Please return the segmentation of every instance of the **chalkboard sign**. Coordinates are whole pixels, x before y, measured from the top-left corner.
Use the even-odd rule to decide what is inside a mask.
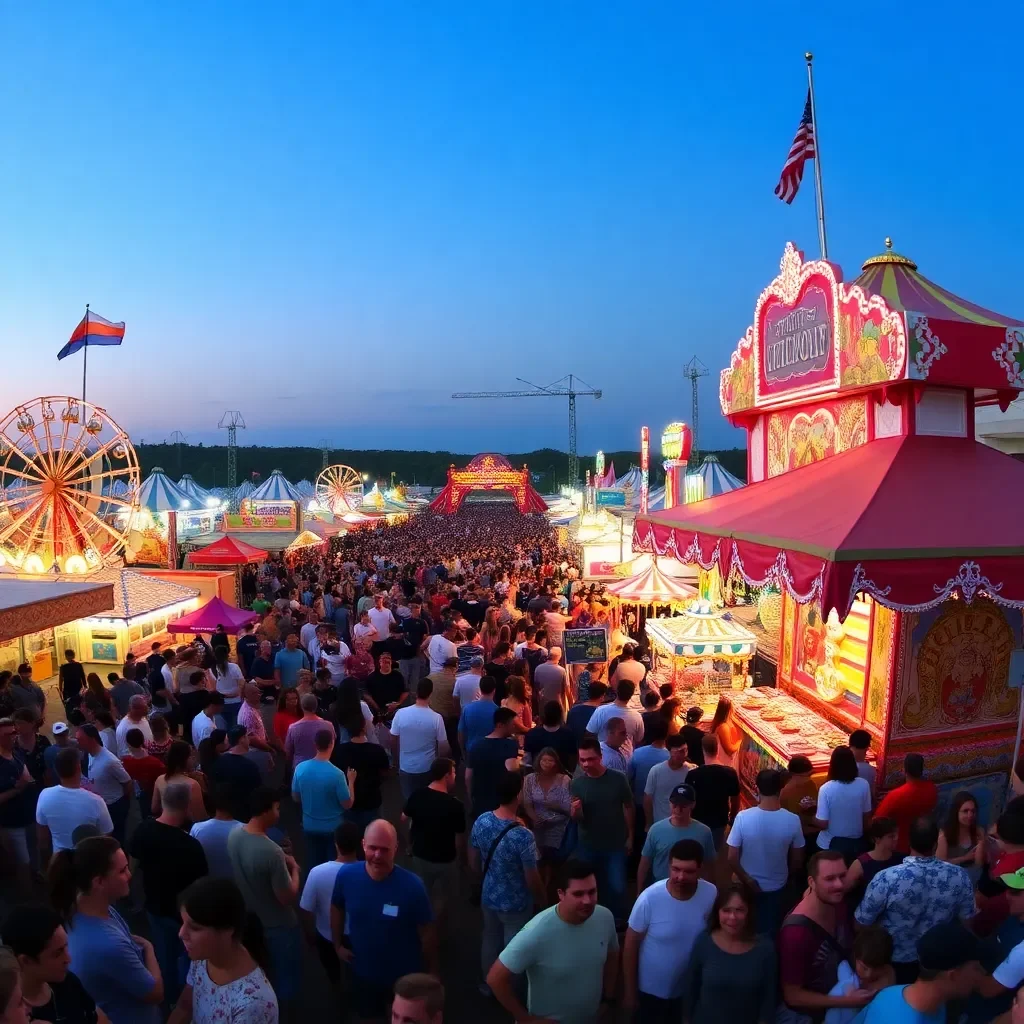
[[[576,628],[563,631],[563,659],[566,664],[599,663],[608,661],[607,632],[602,628]]]

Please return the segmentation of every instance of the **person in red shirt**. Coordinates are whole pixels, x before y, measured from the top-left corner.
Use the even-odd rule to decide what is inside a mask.
[[[141,729],[133,728],[127,731],[125,738],[129,753],[123,759],[123,765],[128,775],[138,786],[140,790],[139,800],[141,813],[143,818],[150,816],[151,812],[154,786],[157,778],[166,772],[166,767],[160,759],[147,751],[145,745],[145,737]]]
[[[937,804],[938,792],[935,784],[923,778],[924,770],[924,760],[921,754],[912,753],[906,755],[904,761],[905,783],[890,791],[879,803],[874,814],[874,818],[888,818],[897,821],[898,833],[895,851],[905,854],[910,853],[909,834],[910,826],[916,818],[929,816]]]

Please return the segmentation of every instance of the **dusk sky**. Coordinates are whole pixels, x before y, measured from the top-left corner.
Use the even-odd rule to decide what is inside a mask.
[[[961,4],[809,5],[562,2],[372,2],[52,3],[1,3],[0,306],[3,328],[2,412],[35,395],[81,393],[81,356],[55,361],[88,301],[103,316],[128,323],[123,347],[90,350],[89,394],[138,440],[159,441],[178,428],[192,441],[214,442],[223,410],[240,408],[249,426],[240,443],[312,443],[325,436],[337,446],[519,451],[567,445],[565,400],[454,402],[452,391],[517,388],[516,376],[544,385],[572,371],[605,392],[602,401],[579,400],[580,450],[637,448],[640,427],[690,417],[690,392],[681,367],[695,353],[712,372],[701,385],[702,447],[742,444],[718,411],[717,379],[789,240],[817,256],[811,167],[792,208],[772,195],[807,94],[803,50],[814,50],[819,130],[832,257],[851,279],[888,236],[937,283],[997,311],[1024,317],[1021,5],[988,5],[991,17],[971,16]]]

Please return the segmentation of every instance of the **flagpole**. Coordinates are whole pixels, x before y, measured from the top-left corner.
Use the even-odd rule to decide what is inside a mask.
[[[86,340],[83,346],[83,384],[82,388],[83,394],[82,400],[84,408],[86,398],[86,384],[87,364],[88,342]],[[88,335],[88,326],[89,304],[86,304],[85,320],[86,326],[86,339]]]
[[[828,259],[824,204],[822,185],[820,150],[820,137],[815,108],[814,88],[812,63],[814,54],[806,51],[805,55],[807,70],[812,122],[814,134],[814,164],[817,218],[820,250],[822,259]]]

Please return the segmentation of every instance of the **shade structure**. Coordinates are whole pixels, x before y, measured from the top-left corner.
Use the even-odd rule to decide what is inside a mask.
[[[248,496],[251,501],[287,501],[302,502],[303,498],[301,493],[286,479],[280,469],[274,469],[269,477]]]
[[[209,508],[220,504],[219,499],[208,490],[200,486],[190,474],[184,474],[178,482],[178,487],[188,495],[193,501],[193,508]]]
[[[698,470],[698,474],[703,480],[703,494],[705,498],[729,492],[743,486],[743,482],[725,469],[714,455],[708,455]]]
[[[268,556],[268,552],[231,536],[226,536],[189,554],[188,559],[192,565],[240,565],[265,561]]]
[[[706,569],[717,565],[725,579],[735,567],[750,584],[783,586],[799,603],[820,599],[825,610],[835,607],[844,619],[859,592],[900,611],[919,611],[935,607],[954,594],[969,603],[979,594],[1011,607],[1024,607],[1024,535],[1012,510],[1024,507],[1024,464],[970,439],[911,435],[881,439],[776,477],[696,503],[638,517],[634,527],[633,550],[668,554]]]
[[[634,576],[607,584],[606,589],[617,596],[623,602],[645,605],[690,602],[698,595],[696,589],[662,572],[653,561],[647,568]]]
[[[294,541],[291,542],[286,549],[287,552],[292,552],[309,548],[322,546],[327,541],[310,530],[306,529],[297,535]]]
[[[258,621],[260,614],[229,605],[219,597],[215,597],[202,607],[168,624],[168,631],[174,633],[214,633],[219,625],[223,625],[228,633],[237,633],[246,623]]]
[[[645,624],[645,633],[673,656],[691,659],[705,659],[746,660],[752,657],[756,649],[756,636],[728,613],[716,613],[704,602],[694,602],[695,606],[682,615],[669,618],[648,618]]]
[[[234,489],[233,496],[234,500],[239,501],[252,495],[256,488],[251,480],[246,479]]]
[[[167,476],[162,468],[155,466],[150,475],[140,486],[138,503],[140,507],[148,509],[151,513],[174,511],[185,511],[197,507],[189,495]]]

